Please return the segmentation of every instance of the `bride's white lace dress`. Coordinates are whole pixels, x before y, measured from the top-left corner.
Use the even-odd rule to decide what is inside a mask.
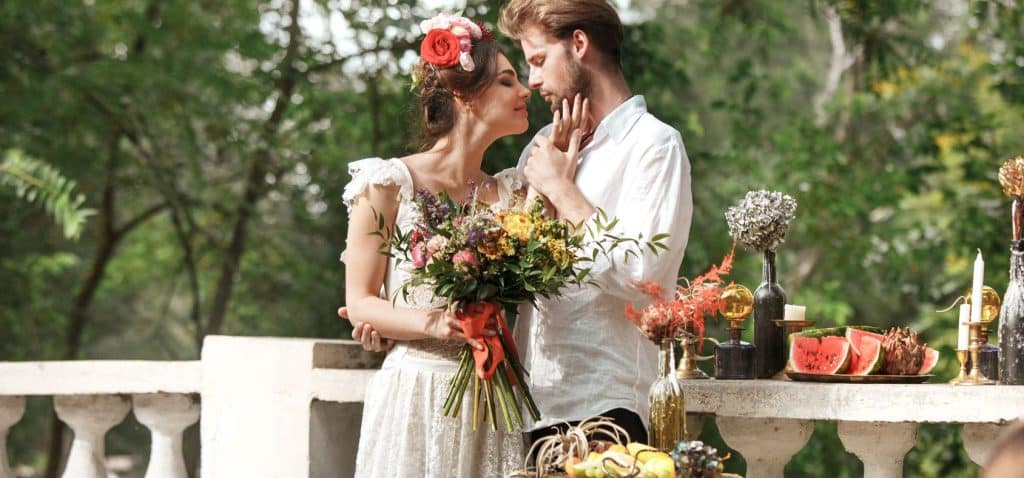
[[[356,477],[463,477],[467,478],[504,477],[521,467],[524,449],[520,432],[506,433],[501,425],[496,432],[481,423],[480,429],[473,431],[470,398],[459,418],[444,417],[442,409],[449,383],[457,368],[457,356],[464,342],[433,340],[401,341],[388,353],[381,370],[376,373],[367,385],[356,466]],[[418,216],[413,203],[414,187],[410,173],[402,160],[371,158],[350,163],[349,171],[353,179],[346,187],[343,198],[347,207],[370,185],[396,185],[400,187],[400,202],[396,222],[396,226],[406,231],[413,226]],[[399,290],[409,276],[409,261],[397,267],[393,257],[389,262],[384,288],[389,300],[397,293],[396,306],[426,309],[442,306],[427,289],[412,290],[404,300]],[[507,205],[513,193],[524,185],[521,174],[510,168],[494,176],[500,199],[496,207]]]

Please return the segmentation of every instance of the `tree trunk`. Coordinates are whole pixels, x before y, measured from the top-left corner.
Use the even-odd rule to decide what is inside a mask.
[[[258,203],[267,192],[265,177],[268,172],[272,170],[273,156],[270,147],[274,142],[270,140],[277,132],[282,121],[296,83],[298,74],[293,65],[300,41],[300,31],[298,23],[299,0],[292,0],[291,21],[287,29],[289,37],[286,54],[281,63],[282,74],[277,84],[278,95],[273,112],[264,125],[265,144],[259,152],[247,175],[243,197],[235,213],[235,219],[229,244],[224,257],[211,306],[211,310],[205,329],[205,334],[218,334],[222,328],[241,260],[246,246],[248,224]]]

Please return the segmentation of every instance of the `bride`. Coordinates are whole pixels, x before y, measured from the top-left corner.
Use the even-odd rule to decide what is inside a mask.
[[[522,464],[522,435],[484,427],[474,431],[470,412],[453,419],[442,416],[442,407],[450,380],[457,369],[459,350],[464,343],[481,347],[463,334],[453,314],[427,290],[412,291],[404,301],[402,294],[396,294],[411,272],[379,252],[383,239],[372,234],[378,230],[378,218],[382,214],[386,228],[410,229],[418,218],[411,200],[417,191],[444,192],[456,200],[474,195],[495,207],[505,207],[514,196],[525,194],[525,180],[513,168],[491,176],[480,170],[485,150],[499,138],[525,132],[528,126],[526,104],[531,92],[521,84],[512,65],[493,41],[490,32],[466,18],[443,14],[420,24],[427,35],[421,46],[421,58],[414,71],[421,112],[422,146],[416,154],[392,159],[368,158],[349,164],[351,179],[342,196],[349,212],[345,288],[348,313],[353,322],[365,322],[381,335],[397,342],[367,386],[356,466],[356,477],[394,477],[399,476],[456,477],[507,476]]]

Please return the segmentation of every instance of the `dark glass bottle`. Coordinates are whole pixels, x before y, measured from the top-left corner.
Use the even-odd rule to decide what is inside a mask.
[[[1000,341],[999,366],[999,380],[1001,384],[1016,385],[1024,385],[1024,240],[1017,239],[1011,242],[1010,279],[1007,290],[1003,297],[999,321],[999,337]]]
[[[775,255],[774,251],[764,251],[764,258],[762,282],[754,293],[754,336],[756,373],[758,378],[771,378],[785,367],[788,354],[785,338],[784,329],[771,321],[783,319],[786,297],[784,290],[776,281]]]

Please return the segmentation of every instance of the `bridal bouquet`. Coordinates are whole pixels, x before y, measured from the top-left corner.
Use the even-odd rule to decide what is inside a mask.
[[[380,221],[379,236],[386,239],[381,252],[412,264],[412,274],[401,290],[405,296],[411,288],[424,285],[432,289],[435,297],[444,298],[455,312],[466,336],[484,344],[484,351],[465,345],[460,356],[460,364],[452,381],[443,408],[446,416],[459,416],[465,392],[472,382],[474,427],[481,416],[495,429],[499,415],[509,431],[523,426],[522,407],[536,420],[541,417],[525,381],[525,374],[510,331],[519,304],[534,302],[538,297],[555,298],[565,286],[591,284],[588,265],[600,254],[607,255],[621,244],[628,243],[658,251],[667,247],[661,242],[668,235],[658,235],[645,242],[616,236],[609,232],[615,224],[601,213],[595,230],[577,228],[568,222],[544,217],[542,201],[495,211],[489,205],[473,200],[465,204],[454,201],[443,192],[438,196],[419,190],[413,200],[420,214],[416,226],[408,231],[386,231]],[[497,323],[499,333],[495,336],[482,335],[489,323]],[[625,258],[636,255],[633,249],[628,249]]]

